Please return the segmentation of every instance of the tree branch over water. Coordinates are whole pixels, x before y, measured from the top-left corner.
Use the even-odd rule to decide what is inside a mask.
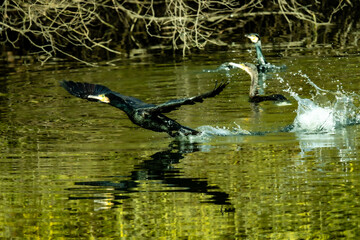
[[[233,0],[194,0],[190,1],[180,0],[129,0],[125,1],[113,0],[74,0],[70,1],[62,0],[14,1],[5,0],[0,9],[0,39],[6,51],[15,51],[18,55],[35,54],[42,63],[55,56],[65,56],[89,64],[94,61],[126,54],[135,48],[146,48],[152,46],[160,46],[167,49],[180,50],[184,56],[194,48],[203,49],[208,43],[216,45],[222,44],[222,34],[243,27],[254,17],[269,16],[281,16],[286,20],[287,26],[291,31],[295,22],[302,21],[317,27],[331,24],[336,13],[340,12],[346,7],[353,4],[349,1],[338,0],[331,4],[297,0],[275,0],[271,2],[260,0],[237,1]],[[99,59],[93,58],[98,55]]]

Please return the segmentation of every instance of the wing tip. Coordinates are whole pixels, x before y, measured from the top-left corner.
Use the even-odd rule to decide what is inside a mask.
[[[60,81],[60,86],[64,88],[66,90],[71,94],[77,97],[85,99],[88,99],[88,96],[91,95],[98,96],[106,94],[111,92],[112,91],[108,88],[102,85],[83,82],[77,82],[65,80],[61,80],[63,81]]]
[[[221,81],[220,84],[217,80],[215,84],[214,91],[213,89],[214,95],[212,96],[215,96],[219,94],[224,90],[227,85],[229,85],[230,81],[228,80],[224,80],[226,81]]]

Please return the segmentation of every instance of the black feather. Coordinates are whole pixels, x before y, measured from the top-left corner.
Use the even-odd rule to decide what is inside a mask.
[[[160,104],[156,106],[148,108],[147,111],[153,113],[167,113],[176,110],[180,107],[184,105],[193,105],[197,103],[198,102],[202,102],[207,98],[215,97],[216,95],[220,94],[229,83],[229,81],[225,82],[221,82],[220,84],[216,83],[214,88],[213,90],[203,94],[198,95],[193,97],[180,99],[171,100],[162,104]]]
[[[124,111],[132,122],[143,128],[152,130],[158,132],[167,132],[169,135],[174,137],[180,135],[197,135],[199,132],[190,128],[183,126],[174,120],[167,117],[162,114],[175,110],[183,105],[191,105],[197,102],[202,102],[206,98],[213,97],[219,94],[227,86],[229,82],[222,83],[218,85],[211,91],[193,97],[175,100],[172,100],[157,106],[153,104],[149,104],[130,96],[126,96],[119,93],[115,92],[104,86],[95,84],[67,81],[63,80],[60,84],[64,88],[71,94],[77,97],[89,100],[90,101],[96,101],[105,102],[105,101],[89,98],[89,95],[100,96],[98,95],[103,95],[104,99],[108,99],[108,104]]]
[[[79,82],[67,81],[65,80],[60,82],[60,85],[65,89],[71,94],[75,96],[80,98],[87,99],[89,95],[97,95],[110,93],[111,91],[110,89],[104,86],[96,84],[85,83]]]

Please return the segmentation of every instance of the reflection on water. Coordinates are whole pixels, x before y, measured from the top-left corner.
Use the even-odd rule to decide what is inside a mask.
[[[92,195],[84,198],[81,194],[79,197],[73,196],[69,199],[96,199],[99,192],[107,198],[98,198],[106,201],[109,195],[113,196],[110,199],[111,205],[115,205],[119,204],[119,200],[131,198],[120,193],[130,194],[136,192],[148,191],[163,192],[185,192],[203,194],[209,195],[209,199],[202,202],[224,205],[230,204],[227,193],[218,190],[217,186],[210,186],[208,182],[204,179],[199,179],[187,178],[182,176],[182,169],[176,168],[176,164],[183,158],[185,154],[191,153],[199,151],[200,146],[186,142],[181,142],[173,141],[166,150],[158,152],[150,156],[150,160],[146,160],[140,164],[135,166],[135,170],[131,172],[128,176],[111,176],[112,181],[75,182],[75,185],[84,185],[94,187],[84,189],[80,188],[71,190],[79,193],[85,191],[87,195]],[[154,185],[155,190],[150,190],[148,185],[146,191],[141,184]]]
[[[343,154],[343,153],[347,152],[354,153],[356,152],[356,134],[345,128],[341,128],[334,131],[335,132],[327,133],[314,133],[300,132],[296,132],[296,136],[299,141],[299,146],[301,150],[300,155],[304,157],[308,156],[307,152],[315,151],[313,149],[318,149],[329,148],[336,149]],[[343,161],[347,161],[345,156],[345,160],[342,160],[342,156],[339,156],[340,161]]]
[[[318,238],[331,239],[346,238],[355,239],[360,235],[359,172],[359,87],[360,75],[356,74],[360,58],[356,56],[338,59],[333,57],[304,57],[268,60],[277,65],[287,64],[287,72],[266,75],[263,86],[264,93],[280,93],[291,99],[291,105],[279,106],[271,102],[252,104],[248,103],[249,77],[245,72],[234,69],[218,72],[204,72],[203,69],[215,69],[224,62],[252,62],[251,58],[230,52],[209,54],[182,62],[154,63],[150,61],[129,61],[125,65],[92,69],[54,66],[48,71],[16,71],[0,78],[0,237],[10,239],[63,238],[84,239],[92,238],[139,239],[311,239]],[[202,138],[188,141],[174,141],[164,133],[158,133],[138,128],[119,110],[99,104],[86,102],[69,96],[57,83],[63,79],[99,83],[154,104],[198,94],[212,87],[216,81],[231,80],[230,85],[217,97],[192,106],[186,106],[168,115],[187,126],[204,131]],[[324,127],[329,114],[331,116],[328,127]]]

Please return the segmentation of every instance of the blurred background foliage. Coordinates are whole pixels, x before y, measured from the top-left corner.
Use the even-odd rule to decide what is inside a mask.
[[[295,44],[302,47],[309,47],[319,44],[330,44],[340,48],[349,45],[356,46],[360,33],[358,29],[359,12],[353,10],[360,7],[358,1],[345,0],[327,1],[297,0],[275,0],[271,1],[257,0],[236,1],[232,0],[146,0],[142,1],[134,0],[71,0],[27,0],[17,1],[5,0],[0,7],[0,24],[1,58],[10,60],[14,56],[29,56],[43,63],[55,57],[75,60],[89,64],[103,60],[107,60],[122,56],[126,57],[143,52],[160,51],[185,56],[202,49],[211,48],[225,48],[232,47],[248,41],[242,36],[246,33],[255,32],[266,38],[274,38],[281,43]]]

